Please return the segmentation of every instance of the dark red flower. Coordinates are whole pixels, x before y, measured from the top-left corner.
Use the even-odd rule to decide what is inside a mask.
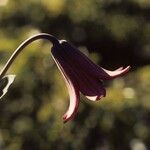
[[[3,97],[14,80],[15,76],[13,75],[4,76],[11,65],[15,59],[24,48],[28,45],[34,41],[38,39],[46,39],[53,43],[52,51],[52,55],[59,69],[64,77],[65,80],[69,91],[70,99],[70,103],[69,107],[67,111],[64,115],[63,118],[64,122],[66,122],[74,117],[78,109],[80,96],[80,92],[84,95],[89,99],[93,101],[99,100],[106,95],[106,91],[102,83],[103,80],[107,80],[112,79],[118,76],[120,76],[128,72],[130,68],[130,66],[129,66],[124,69],[122,67],[114,71],[110,71],[103,68],[95,64],[87,57],[77,49],[70,45],[67,41],[63,40],[58,41],[55,37],[49,34],[43,33],[32,36],[32,37],[29,38],[19,45],[19,46],[14,52],[9,59],[0,73],[0,98],[2,98]]]
[[[102,83],[103,80],[109,80],[119,76],[123,75],[129,71],[130,67],[131,66],[129,66],[124,69],[121,67],[118,69],[114,71],[110,71],[103,68],[99,66],[94,63],[86,56],[77,49],[69,44],[68,42],[64,40],[59,40],[59,44],[55,44],[52,48],[52,56],[55,61],[65,80],[69,91],[70,99],[70,103],[69,107],[67,111],[64,115],[63,118],[64,122],[66,122],[71,119],[75,116],[78,109],[80,96],[79,98],[80,91],[83,95],[84,95],[89,99],[93,101],[99,100],[106,95],[106,91]]]

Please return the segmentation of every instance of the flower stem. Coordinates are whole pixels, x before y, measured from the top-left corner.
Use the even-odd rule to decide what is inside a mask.
[[[24,48],[34,41],[40,39],[45,39],[50,41],[50,43],[51,41],[53,45],[56,44],[58,44],[59,43],[57,39],[58,38],[56,38],[53,36],[49,34],[44,33],[40,33],[40,34],[35,35],[29,38],[20,44],[18,48],[16,49],[8,60],[4,67],[3,68],[0,73],[0,78],[1,78],[5,75],[7,71],[10,67],[12,63],[13,63],[15,59],[20,53]]]

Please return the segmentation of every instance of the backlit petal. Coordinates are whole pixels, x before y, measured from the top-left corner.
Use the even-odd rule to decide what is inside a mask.
[[[66,68],[61,60],[58,61],[58,58],[56,54],[55,56],[55,50],[52,50],[52,54],[53,54],[52,56],[58,67],[62,74],[64,78],[69,92],[70,102],[69,107],[67,111],[63,116],[63,119],[64,123],[72,119],[73,119],[77,112],[79,104],[79,92],[73,80],[70,80],[69,76],[65,74],[67,73],[65,72],[64,68]]]
[[[88,74],[89,77],[93,76],[95,78],[99,78],[101,80],[108,80],[116,77],[121,76],[128,72],[130,68],[130,66],[129,66],[124,69],[121,67],[114,71],[110,71],[103,68],[99,66],[94,63],[85,55],[73,46],[68,43],[67,41],[63,40],[61,42],[62,50],[63,51],[59,53],[65,53],[59,55],[65,55],[64,60],[71,65],[73,69],[76,69],[79,73],[81,70]]]
[[[96,96],[86,96],[89,100],[94,101],[100,100],[103,96],[104,98],[106,94],[104,92],[102,95]]]
[[[110,71],[103,68],[104,71],[109,75],[110,79],[120,76],[121,76],[128,72],[129,71],[131,67],[129,66],[127,66],[127,67],[123,69],[123,67],[121,67],[114,71]]]
[[[69,107],[67,111],[63,116],[63,118],[64,122],[68,122],[66,121],[73,119],[75,116],[77,112],[79,104],[79,91],[77,91],[77,90],[71,81],[67,82],[66,81],[68,89],[70,98],[70,102]]]

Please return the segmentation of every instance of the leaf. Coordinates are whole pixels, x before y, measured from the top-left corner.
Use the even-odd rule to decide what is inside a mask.
[[[7,93],[8,89],[13,82],[15,78],[15,75],[8,75],[4,76],[1,80],[0,78],[0,99]]]

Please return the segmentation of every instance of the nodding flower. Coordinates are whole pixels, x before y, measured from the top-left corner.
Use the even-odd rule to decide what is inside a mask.
[[[121,76],[125,74],[129,71],[130,67],[131,66],[127,66],[126,68],[121,67],[113,71],[110,71],[103,68],[99,66],[94,63],[85,55],[73,46],[68,43],[67,41],[63,40],[58,40],[53,36],[48,34],[42,33],[37,35],[36,35],[28,39],[19,46],[12,55],[2,70],[0,76],[2,78],[9,68],[16,57],[20,52],[25,47],[32,42],[38,39],[46,39],[52,42],[53,43],[53,47],[51,49],[51,53],[54,60],[64,78],[69,92],[70,102],[68,110],[66,112],[63,117],[63,121],[66,122],[74,118],[77,113],[79,105],[80,99],[80,93],[81,93],[86,96],[89,100],[96,101],[101,99],[101,98],[106,96],[106,90],[103,85],[102,82],[104,80],[109,80],[119,76]]]
[[[78,108],[80,100],[79,95],[81,93],[86,96],[89,100],[96,101],[101,99],[101,98],[106,96],[106,90],[103,85],[102,82],[104,80],[109,80],[119,76],[123,75],[129,71],[130,67],[131,66],[129,66],[124,69],[121,67],[118,69],[114,71],[110,71],[103,68],[99,66],[94,63],[86,56],[77,49],[64,40],[60,40],[58,44],[53,46],[51,51],[53,59],[54,59],[66,82],[68,89],[70,97],[70,103],[69,107],[67,111],[64,115],[63,118],[64,122],[66,122],[71,119],[76,115]]]

